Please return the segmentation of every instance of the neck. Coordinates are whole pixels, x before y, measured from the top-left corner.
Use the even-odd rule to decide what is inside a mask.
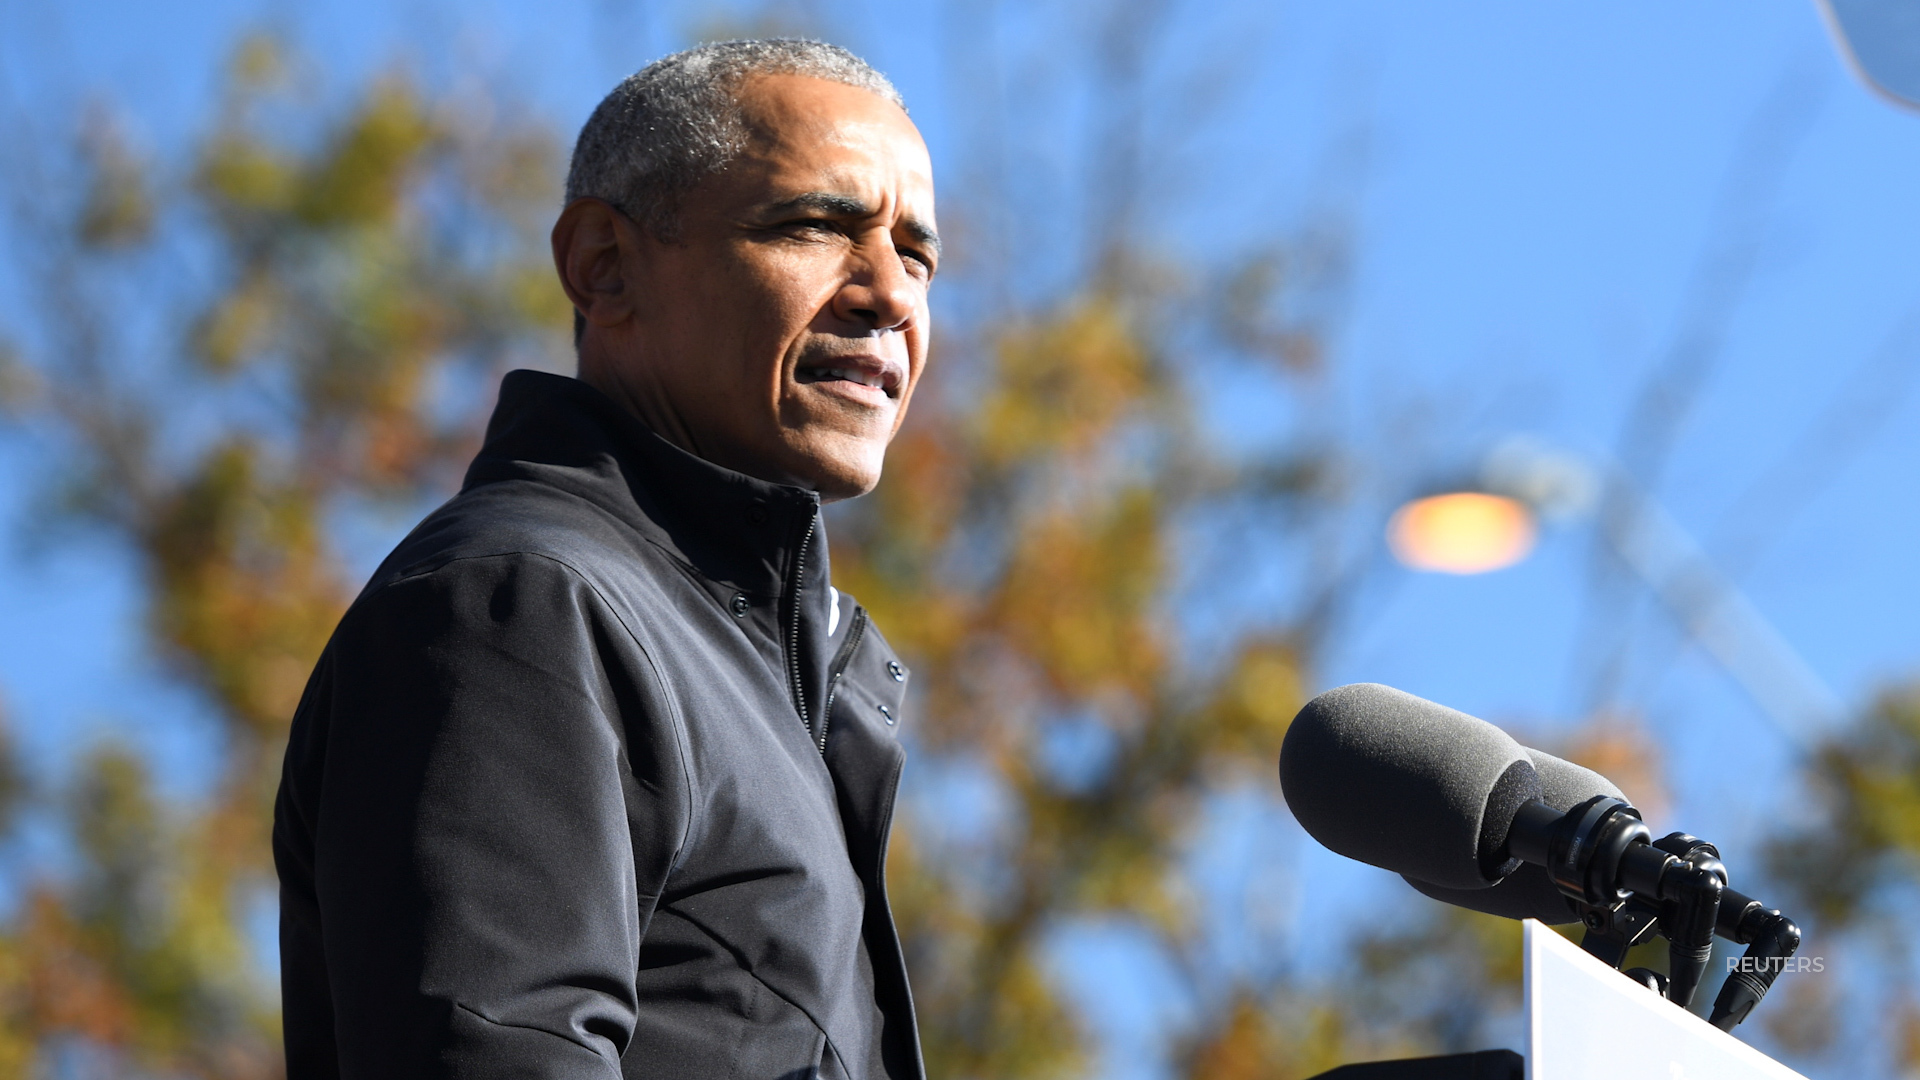
[[[658,386],[644,374],[644,365],[624,365],[614,362],[590,333],[579,347],[576,377],[603,394],[666,441],[697,457],[720,464],[698,440]]]

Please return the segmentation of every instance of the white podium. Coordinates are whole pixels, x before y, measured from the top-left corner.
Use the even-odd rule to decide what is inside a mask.
[[[1519,1080],[1524,1071],[1525,1080],[1806,1080],[1798,1074],[1614,970],[1540,922],[1528,919],[1523,927],[1525,1044],[1524,1063],[1510,1050],[1349,1064],[1321,1074],[1313,1080]],[[1709,973],[1700,993],[1717,995],[1721,974]]]
[[[1526,1080],[1806,1080],[1802,1076],[1692,1014],[1669,1003],[1587,953],[1545,925],[1528,919],[1523,929]],[[1699,992],[1712,998],[1725,972],[1709,972]]]

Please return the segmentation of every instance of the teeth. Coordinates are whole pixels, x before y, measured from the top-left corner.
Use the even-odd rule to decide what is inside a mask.
[[[870,375],[855,369],[829,369],[821,369],[823,375],[877,388],[883,386],[879,375]]]

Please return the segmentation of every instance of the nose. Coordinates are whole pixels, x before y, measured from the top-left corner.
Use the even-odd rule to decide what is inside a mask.
[[[832,310],[839,319],[870,331],[906,330],[919,307],[921,288],[903,264],[901,257],[889,238],[883,234],[854,246],[853,256],[855,263],[853,270],[834,297]]]

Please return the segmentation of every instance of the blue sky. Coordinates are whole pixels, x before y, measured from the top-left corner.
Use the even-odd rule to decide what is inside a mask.
[[[1464,471],[1499,438],[1523,432],[1602,462],[1616,453],[1627,407],[1672,338],[1743,136],[1772,99],[1805,116],[1756,233],[1759,266],[1724,323],[1724,345],[1653,496],[1711,551],[1724,550],[1724,516],[1746,490],[1769,476],[1920,298],[1920,113],[1901,111],[1854,83],[1805,0],[1718,0],[1688,4],[1184,4],[1170,31],[1244,78],[1204,126],[1169,144],[1148,235],[1170,255],[1200,262],[1289,231],[1316,197],[1351,205],[1359,237],[1357,275],[1334,374],[1338,423],[1364,451],[1426,464],[1373,478],[1381,515],[1395,495]],[[570,131],[615,78],[726,16],[724,9],[629,7],[608,1],[461,4],[213,0],[187,5],[0,3],[0,107],[42,117],[99,93],[119,101],[148,146],[175,146],[204,119],[220,59],[242,28],[288,27],[339,88],[399,57],[480,79]],[[1913,558],[1919,527],[1920,395],[1889,397],[1880,416],[1823,484],[1756,517],[1765,553],[1738,582],[1757,608],[1849,705],[1920,669],[1920,581]],[[1574,717],[1591,534],[1565,527],[1519,567],[1476,578],[1400,574],[1378,583],[1327,657],[1321,682],[1384,681],[1495,720],[1549,733]],[[35,759],[56,767],[96,732],[124,727],[130,714],[175,718],[137,731],[181,792],[194,790],[209,735],[141,653],[134,579],[112,551],[82,546],[0,559],[0,692]],[[1734,866],[1753,858],[1759,812],[1791,783],[1792,748],[1732,682],[1655,611],[1642,618],[1631,705],[1668,756],[1672,823],[1718,840]],[[940,162],[976,138],[977,83],[943,66],[942,37],[961,35],[989,63],[1069,42],[1074,11],[986,18],[924,4],[831,5],[832,25],[901,84]],[[1293,901],[1302,926],[1353,901],[1394,903],[1381,877],[1280,835],[1267,855],[1326,881]],[[1224,395],[1209,404],[1224,443],[1259,442],[1277,424],[1271,399]],[[0,440],[0,518],[21,533],[27,477],[41,465],[19,442]],[[1370,163],[1329,192],[1317,165],[1341,131],[1367,131]],[[1118,1027],[1159,1007],[1139,994],[1109,1002]],[[1071,179],[1044,190],[1071,200]]]

